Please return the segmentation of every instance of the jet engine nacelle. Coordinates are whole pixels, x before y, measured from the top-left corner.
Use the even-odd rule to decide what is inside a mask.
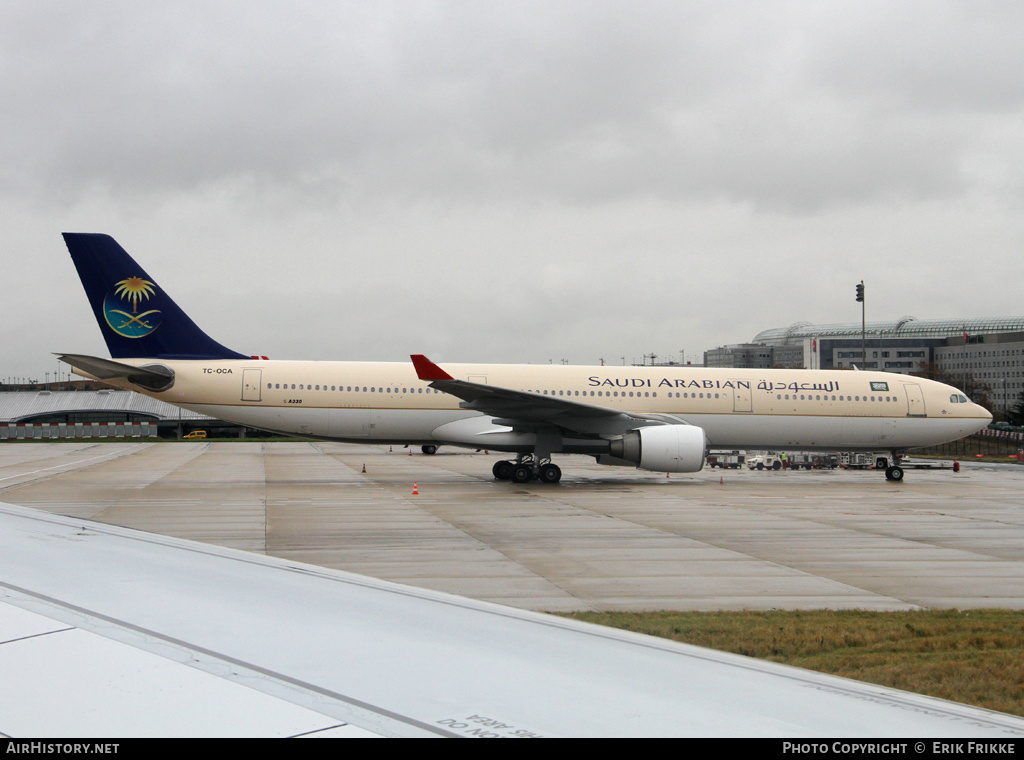
[[[638,428],[619,439],[612,440],[610,453],[612,457],[634,463],[637,467],[648,470],[666,472],[698,472],[705,466],[706,438],[702,428],[689,425],[659,425]]]

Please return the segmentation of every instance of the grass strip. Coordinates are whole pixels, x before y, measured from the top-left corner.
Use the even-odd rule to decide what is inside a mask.
[[[1024,716],[1024,611],[997,609],[872,612],[852,610],[607,613],[573,613],[568,617],[818,671],[969,704],[1001,712]]]

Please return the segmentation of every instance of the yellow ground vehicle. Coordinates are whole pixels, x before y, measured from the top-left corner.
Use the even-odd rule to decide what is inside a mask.
[[[204,430],[196,430],[184,435],[184,439],[205,439],[207,436],[207,432]]]

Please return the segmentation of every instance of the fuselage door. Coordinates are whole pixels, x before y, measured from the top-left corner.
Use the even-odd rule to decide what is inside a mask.
[[[261,401],[261,392],[262,386],[261,377],[262,369],[243,369],[243,386],[241,399],[244,401]]]
[[[748,383],[744,381],[730,380],[734,388],[734,412],[752,412],[752,407],[751,393]]]
[[[919,384],[904,383],[904,387],[908,403],[908,409],[907,416],[918,417],[922,417],[926,416],[924,395]]]

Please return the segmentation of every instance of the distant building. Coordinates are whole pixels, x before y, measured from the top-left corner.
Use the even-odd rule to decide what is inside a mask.
[[[978,318],[947,320],[920,320],[910,316],[893,321],[869,322],[865,326],[866,357],[862,348],[862,324],[858,323],[816,325],[804,322],[760,332],[749,344],[721,347],[705,353],[706,366],[729,367],[756,367],[857,368],[907,374],[920,370],[922,364],[931,364],[955,378],[968,373],[991,388],[990,396],[997,411],[1007,411],[1024,390],[1024,317]]]
[[[774,367],[801,368],[805,366],[803,347],[799,345],[787,346],[774,346],[761,343],[749,343],[728,345],[705,352],[704,356],[705,366],[723,368],[743,367],[748,368],[770,368]]]

